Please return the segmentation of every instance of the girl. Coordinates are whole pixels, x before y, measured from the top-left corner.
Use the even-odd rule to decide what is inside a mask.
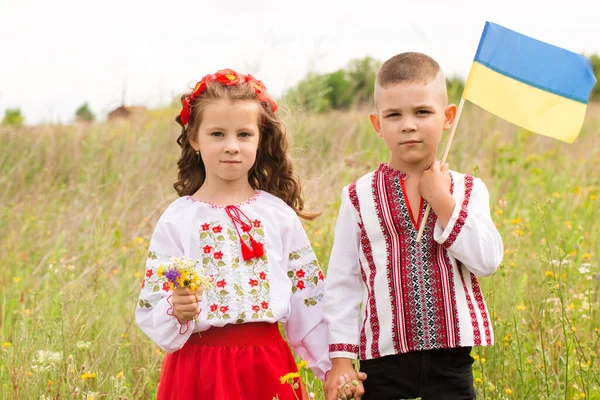
[[[141,328],[156,344],[169,353],[164,360],[158,390],[158,399],[225,399],[288,400],[302,398],[301,389],[280,381],[281,377],[297,370],[293,355],[279,332],[277,322],[281,322],[289,342],[300,357],[307,360],[314,373],[322,380],[330,367],[327,344],[327,331],[322,312],[324,277],[298,216],[309,220],[317,216],[304,210],[300,184],[286,152],[288,144],[284,125],[276,114],[277,106],[268,94],[264,85],[249,75],[240,75],[232,70],[223,70],[203,78],[190,93],[182,97],[183,108],[176,120],[183,128],[177,142],[182,148],[177,182],[173,185],[180,197],[169,206],[160,218],[151,239],[145,278],[135,318]],[[213,280],[210,290],[191,292],[189,288],[171,289],[168,284],[158,285],[157,280],[175,256],[196,260]]]

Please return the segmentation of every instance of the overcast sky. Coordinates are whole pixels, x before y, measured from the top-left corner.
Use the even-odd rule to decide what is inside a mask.
[[[79,105],[88,100],[93,112],[102,117],[111,109],[120,105],[124,91],[126,105],[141,104],[152,107],[164,104],[208,73],[227,67],[254,74],[263,81],[274,96],[278,96],[309,72],[329,72],[346,65],[350,59],[368,55],[383,60],[402,51],[421,51],[433,56],[448,75],[457,74],[466,78],[486,20],[491,21],[530,36],[576,52],[600,53],[600,7],[597,1],[575,0],[558,2],[527,0],[486,1],[482,0],[372,0],[368,1],[340,0],[221,0],[169,1],[107,0],[0,0],[0,113],[7,108],[20,107],[28,123],[70,121]]]

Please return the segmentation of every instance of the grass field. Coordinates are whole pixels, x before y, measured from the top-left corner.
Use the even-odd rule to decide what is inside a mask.
[[[0,129],[0,267],[0,399],[145,399],[154,396],[163,354],[137,327],[133,318],[149,239],[154,225],[164,208],[177,197],[172,187],[178,151],[175,141],[178,131],[172,119],[177,110],[152,111],[137,119],[114,125],[104,124]],[[581,136],[571,145],[528,133],[467,104],[448,160],[452,169],[475,174],[485,181],[491,194],[492,215],[502,235],[506,251],[502,266],[494,276],[480,280],[494,321],[496,346],[474,350],[476,386],[481,399],[600,399],[600,317],[598,313],[600,277],[600,212],[600,107],[592,104]],[[319,115],[293,114],[285,117],[293,137],[295,163],[303,180],[309,208],[323,212],[321,217],[305,226],[322,265],[326,268],[342,187],[387,160],[385,147],[372,131],[365,112],[353,111]],[[309,375],[306,379],[309,389],[321,400],[320,383]]]

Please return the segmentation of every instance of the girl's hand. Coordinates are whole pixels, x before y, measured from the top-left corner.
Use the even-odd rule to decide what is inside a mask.
[[[199,304],[202,295],[202,291],[200,288],[194,293],[187,287],[173,289],[172,299],[173,311],[173,315],[177,318],[179,322],[183,324],[195,318],[200,311]]]

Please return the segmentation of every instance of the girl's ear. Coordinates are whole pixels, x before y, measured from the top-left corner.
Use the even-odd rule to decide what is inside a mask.
[[[190,135],[189,133],[188,136],[188,140],[190,144],[195,151],[199,151],[200,149],[197,139],[197,134],[199,133],[195,132],[197,133]]]

